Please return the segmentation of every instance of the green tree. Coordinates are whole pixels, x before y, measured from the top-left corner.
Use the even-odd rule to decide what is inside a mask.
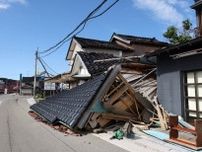
[[[164,37],[168,39],[168,41],[172,44],[177,44],[186,42],[192,39],[194,37],[192,36],[193,34],[192,24],[189,19],[185,19],[187,20],[182,21],[182,28],[183,28],[180,32],[180,29],[174,26],[170,26],[168,27],[166,32],[163,35]]]

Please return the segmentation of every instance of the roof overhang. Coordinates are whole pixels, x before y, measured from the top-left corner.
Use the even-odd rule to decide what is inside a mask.
[[[162,54],[167,54],[172,55],[182,53],[188,52],[196,49],[202,48],[202,37],[199,37],[197,38],[184,43],[176,45],[171,45],[173,46],[163,48],[155,51],[146,55],[144,56],[148,58],[151,57],[158,56]]]
[[[72,56],[75,50],[74,50],[76,46],[76,45],[80,45],[78,46],[82,48],[81,46],[75,38],[73,37],[70,43],[66,57],[66,60],[71,60],[72,58]],[[81,51],[80,49],[79,51]]]
[[[117,35],[115,34],[117,33],[113,33],[113,35],[111,37],[110,42],[113,42],[114,39],[118,40],[124,43],[129,44],[132,42],[128,40],[126,40],[122,38]]]
[[[202,0],[198,0],[198,2],[197,0],[195,4],[191,6],[191,8],[196,10],[197,9],[201,8],[202,6]]]
[[[45,81],[45,82],[58,83],[63,83],[76,81],[76,79],[74,79],[70,73],[62,73],[64,74],[60,74],[54,77],[50,78],[46,80]]]

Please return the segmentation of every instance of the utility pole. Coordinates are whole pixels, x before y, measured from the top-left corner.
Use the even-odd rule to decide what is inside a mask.
[[[19,94],[22,95],[22,74],[20,74],[20,78],[19,89]]]
[[[38,66],[37,68],[38,62],[38,57],[39,59],[38,54],[38,47],[35,53],[35,73],[34,78],[33,91],[33,95],[35,98],[36,92],[36,88],[37,74],[37,70]]]

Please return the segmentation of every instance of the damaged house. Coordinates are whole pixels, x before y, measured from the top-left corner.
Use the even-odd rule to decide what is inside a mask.
[[[196,10],[199,37],[185,43],[173,46],[158,50],[146,56],[149,59],[156,56],[157,60],[157,70],[158,92],[158,96],[159,100],[163,106],[169,112],[174,114],[181,115],[186,121],[191,122],[195,119],[202,119],[202,37],[201,39],[202,31],[202,26],[201,22],[202,12],[202,1],[195,1],[197,2],[191,7]]]
[[[52,82],[56,81],[60,81],[64,82],[64,78],[66,78],[66,83],[69,83],[69,88],[72,88],[83,83],[94,75],[99,72],[96,68],[100,70],[100,73],[106,70],[112,65],[118,61],[112,60],[105,63],[91,63],[95,60],[100,60],[104,59],[121,57],[134,56],[138,56],[146,54],[160,48],[164,47],[168,45],[168,43],[162,42],[154,38],[140,37],[128,35],[118,34],[114,33],[109,41],[105,41],[93,39],[77,37],[73,38],[70,44],[66,58],[70,64],[71,68],[70,72],[65,74],[54,77],[50,79]]]
[[[201,101],[202,93],[202,62],[201,58],[202,58],[201,52],[202,48],[202,38],[197,38],[188,42],[170,47],[154,52],[147,56],[148,57],[157,56],[157,70],[158,92],[158,97],[161,104],[165,107],[167,111],[171,113],[180,115],[184,117],[188,121],[198,118],[202,118],[202,99]]]
[[[120,121],[125,121],[138,122],[142,121],[148,123],[150,118],[156,113],[151,111],[154,108],[152,104],[146,100],[143,102],[138,101],[134,90],[131,86],[123,76],[125,72],[129,65],[125,65],[125,69],[123,65],[123,67],[117,66],[97,76],[83,84],[72,89],[68,91],[64,91],[60,93],[55,96],[47,98],[46,100],[38,103],[32,106],[31,105],[31,109],[51,123],[61,123],[73,129],[84,129],[93,129],[99,127],[104,127],[109,124],[113,122]],[[143,65],[139,65],[139,68],[144,71],[143,69],[150,69],[153,67]],[[138,78],[136,76],[136,83]],[[138,69],[135,70],[138,71]]]
[[[166,128],[165,118],[162,111],[158,105],[156,93],[157,87],[155,77],[155,67],[150,65],[141,64],[138,56],[145,54],[163,46],[167,46],[167,43],[161,42],[153,38],[146,38],[130,36],[126,35],[114,34],[109,42],[75,37],[72,40],[66,59],[72,61],[71,71],[67,74],[61,75],[61,79],[66,77],[66,80],[70,80],[70,91],[65,90],[60,93],[32,106],[31,109],[51,123],[61,123],[73,129],[79,128],[80,129],[93,129],[99,127],[104,127],[114,122],[121,121],[140,122],[149,123],[151,118],[161,116],[162,124],[162,128]],[[137,56],[131,60],[125,59],[120,60],[120,57],[132,56],[130,55]],[[57,80],[55,78],[50,79],[52,81]],[[142,46],[142,53],[140,50]]]

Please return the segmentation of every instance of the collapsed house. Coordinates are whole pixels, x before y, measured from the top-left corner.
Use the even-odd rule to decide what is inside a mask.
[[[143,83],[142,75],[146,75],[147,72],[152,70],[154,68],[152,66],[144,65],[140,64],[136,65],[137,69],[128,72],[128,68],[135,65],[129,65],[125,65],[119,66],[112,68],[106,72],[97,76],[83,84],[70,90],[61,92],[55,96],[47,98],[46,100],[38,103],[32,106],[31,105],[31,109],[51,123],[61,123],[73,129],[93,129],[99,127],[105,127],[110,124],[119,121],[129,122],[128,121],[135,123],[140,122],[150,123],[151,118],[158,116],[155,105],[152,101],[155,95],[152,97],[151,101],[148,100],[150,95],[156,90],[155,83],[152,91],[147,88],[149,87],[145,85],[145,89],[144,91],[140,89],[137,84]],[[128,83],[129,79],[131,84],[133,84],[134,88]],[[143,96],[144,92],[148,95]],[[149,79],[153,79],[151,75]],[[145,84],[149,82],[145,80]],[[133,75],[133,78],[130,76]]]
[[[116,121],[125,121],[150,123],[153,119],[150,119],[156,117],[160,120],[162,128],[167,128],[166,115],[163,108],[159,106],[157,99],[156,92],[157,89],[155,77],[155,67],[147,64],[140,64],[140,55],[142,55],[169,44],[159,41],[154,38],[147,38],[117,34],[113,34],[110,41],[103,41],[91,39],[76,37],[72,39],[66,59],[71,61],[71,69],[69,73],[62,74],[48,80],[50,82],[64,82],[69,83],[70,91],[65,91],[65,90],[58,94],[32,106],[31,109],[43,117],[51,123],[61,123],[73,129],[77,128],[82,129],[93,129],[99,127],[104,127]],[[121,65],[122,66],[115,67],[113,68],[114,65]],[[126,57],[133,55],[131,59]]]
[[[75,85],[70,84],[72,89],[68,91],[64,91],[57,95],[46,99],[46,100],[31,106],[31,109],[47,120],[51,123],[61,123],[73,129],[85,129],[90,130],[96,128],[104,128],[111,124],[118,122],[129,122],[136,123],[143,122],[147,124],[152,122],[158,120],[162,129],[168,129],[168,112],[174,114],[181,115],[187,121],[192,123],[195,118],[194,127],[181,120],[176,116],[170,115],[169,123],[170,129],[170,141],[193,148],[201,147],[202,135],[201,129],[202,123],[202,91],[201,50],[202,38],[200,37],[179,45],[169,46],[165,43],[161,43],[155,39],[143,38],[118,34],[114,34],[109,42],[100,41],[75,37],[72,41],[67,55],[67,59],[72,61],[72,68],[70,73],[66,74],[69,80],[72,78]],[[199,36],[202,34],[201,18],[202,14],[201,12],[202,0],[196,0],[192,8],[196,10],[198,21]],[[157,60],[157,67],[150,65],[140,63],[140,59],[138,55],[145,55],[144,61]],[[178,132],[185,132],[194,135],[194,143],[188,135],[187,141],[178,137],[183,134]],[[131,62],[120,60],[128,56],[138,56]],[[115,63],[120,65],[114,67]]]

